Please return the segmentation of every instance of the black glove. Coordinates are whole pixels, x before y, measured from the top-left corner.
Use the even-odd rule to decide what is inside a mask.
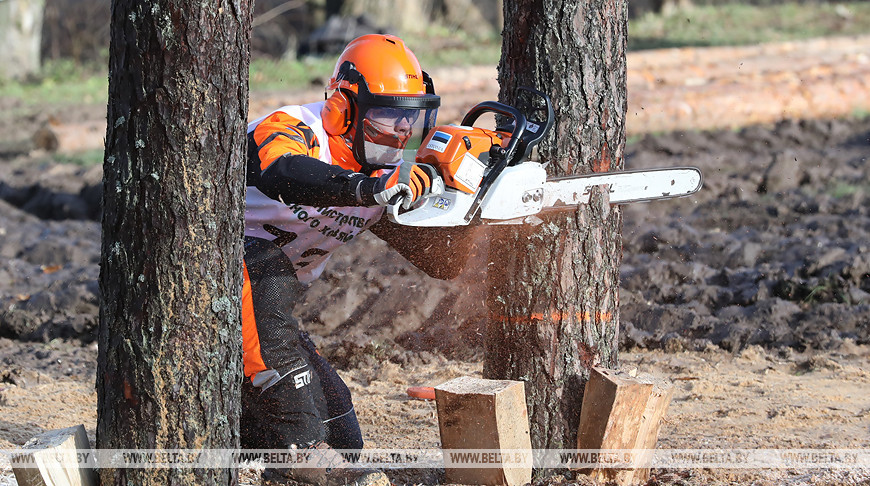
[[[392,172],[376,178],[370,178],[357,186],[357,200],[364,204],[384,206],[401,202],[403,208],[408,209],[425,198],[442,193],[444,184],[434,167],[426,164],[418,164],[411,162],[404,162]]]

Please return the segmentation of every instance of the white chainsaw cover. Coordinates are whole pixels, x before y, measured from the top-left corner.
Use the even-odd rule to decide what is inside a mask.
[[[526,162],[518,165],[506,167],[498,178],[492,185],[485,196],[481,205],[481,219],[508,220],[528,216],[540,212],[543,206],[544,196],[544,184],[546,180],[546,172],[541,164],[534,162]]]

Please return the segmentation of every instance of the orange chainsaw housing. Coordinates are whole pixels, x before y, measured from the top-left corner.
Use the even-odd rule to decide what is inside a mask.
[[[442,177],[447,187],[452,187],[460,191],[471,194],[477,190],[489,160],[489,151],[494,146],[506,146],[510,139],[508,132],[498,132],[476,127],[468,127],[451,125],[434,127],[427,135],[416,155],[415,162],[433,165]],[[467,155],[473,156],[470,160]]]

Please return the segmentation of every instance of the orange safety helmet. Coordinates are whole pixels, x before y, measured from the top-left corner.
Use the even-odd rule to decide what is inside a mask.
[[[434,94],[432,79],[421,69],[417,59],[400,38],[390,35],[365,35],[350,42],[337,61],[334,72],[326,89],[334,92],[327,98],[321,113],[325,130],[329,136],[330,152],[334,160],[342,167],[370,175],[378,169],[391,168],[400,163],[403,150],[415,150],[434,124],[441,98]]]

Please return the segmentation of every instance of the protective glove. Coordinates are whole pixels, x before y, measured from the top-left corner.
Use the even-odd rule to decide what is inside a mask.
[[[361,184],[357,187],[360,192],[358,199],[364,203],[367,199],[367,187],[371,186],[371,196],[376,204],[383,206],[401,203],[403,209],[408,209],[419,202],[426,198],[443,193],[444,185],[443,181],[434,168],[427,164],[418,164],[410,162],[404,162],[396,169],[390,173],[376,178],[371,178],[375,184]]]

